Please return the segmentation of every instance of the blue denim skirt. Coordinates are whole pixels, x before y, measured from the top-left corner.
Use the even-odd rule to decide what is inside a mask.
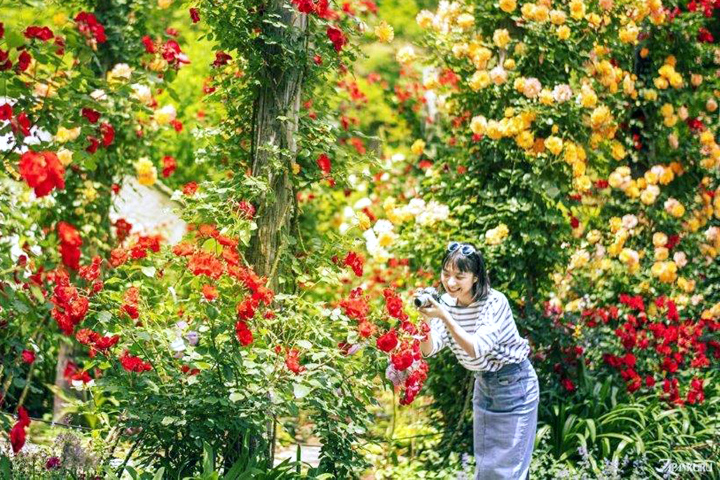
[[[476,372],[473,399],[473,414],[474,454],[476,462],[475,480],[524,480],[529,478],[529,470],[537,427],[537,422],[539,399],[539,384],[537,375],[529,360],[525,359],[522,363],[506,365],[496,372]]]

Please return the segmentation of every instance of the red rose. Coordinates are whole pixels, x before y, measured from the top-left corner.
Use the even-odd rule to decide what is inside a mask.
[[[32,26],[28,26],[24,32],[24,36],[29,39],[35,38],[42,41],[46,41],[50,39],[54,36],[52,31],[48,27]]]
[[[253,336],[246,323],[242,320],[238,320],[236,323],[236,335],[241,345],[246,346],[253,342]]]
[[[412,364],[414,360],[412,351],[406,348],[397,353],[393,354],[391,358],[392,363],[396,370],[403,371],[409,368]]]
[[[291,348],[286,354],[285,362],[288,369],[294,373],[298,374],[305,370],[305,367],[301,366],[299,362],[299,351],[295,348]]]
[[[36,355],[34,351],[28,350],[26,349],[22,351],[22,361],[28,364],[33,364],[36,359]]]
[[[341,30],[336,27],[332,26],[328,26],[326,30],[327,36],[333,44],[334,49],[339,53],[347,42],[347,39]]]
[[[145,35],[141,40],[144,46],[147,53],[155,53],[155,45],[151,37],[147,35]]]
[[[163,160],[163,168],[162,173],[163,177],[167,178],[175,171],[177,167],[177,163],[174,157],[168,155],[163,157],[162,162]]]
[[[331,161],[329,157],[325,154],[321,154],[317,159],[317,164],[318,166],[324,174],[329,174],[331,171]]]
[[[228,54],[222,51],[217,51],[215,55],[215,59],[212,64],[214,67],[218,67],[226,65],[232,60],[232,57]]]
[[[18,409],[18,420],[11,430],[10,434],[10,438],[13,451],[16,455],[23,447],[26,440],[26,428],[31,423],[26,409],[22,405]]]
[[[6,121],[10,120],[13,116],[13,112],[12,107],[10,104],[4,103],[6,104],[0,105],[0,121]]]
[[[212,285],[206,284],[202,286],[202,293],[205,298],[209,301],[212,301],[218,298],[218,293],[216,287]]]
[[[363,274],[363,266],[364,260],[362,256],[354,252],[349,252],[346,256],[344,260],[344,264],[350,267],[354,272],[356,276],[361,277]]]
[[[200,21],[200,17],[199,12],[197,8],[190,8],[189,11],[191,19],[193,23],[197,23]]]
[[[115,131],[112,125],[104,121],[100,126],[100,130],[102,138],[102,142],[105,147],[109,146],[113,143],[115,136]]]
[[[36,196],[41,197],[50,193],[54,188],[63,189],[65,188],[64,176],[65,172],[64,168],[54,152],[34,152],[30,150],[21,155],[19,166],[20,174],[29,186],[34,189]]]
[[[90,108],[82,108],[81,111],[81,115],[85,117],[90,123],[95,124],[99,119],[101,114],[98,112]]]
[[[384,352],[389,352],[395,349],[398,343],[397,333],[395,329],[393,328],[383,335],[377,338],[376,344],[378,349]]]

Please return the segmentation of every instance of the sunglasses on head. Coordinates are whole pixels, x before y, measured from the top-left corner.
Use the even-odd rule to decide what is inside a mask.
[[[460,253],[466,256],[470,255],[476,252],[475,248],[471,245],[453,241],[448,244],[447,251],[451,253],[459,249],[460,249]]]

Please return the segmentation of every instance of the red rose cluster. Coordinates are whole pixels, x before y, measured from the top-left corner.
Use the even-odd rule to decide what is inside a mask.
[[[613,328],[617,338],[624,351],[621,355],[603,353],[603,361],[618,372],[626,384],[627,390],[632,393],[644,387],[653,388],[657,382],[652,372],[659,371],[663,374],[663,398],[672,405],[696,404],[704,401],[703,380],[694,375],[684,399],[681,395],[677,377],[690,369],[697,370],[709,368],[713,360],[720,360],[720,342],[710,339],[713,333],[720,330],[720,321],[708,317],[682,319],[675,303],[663,295],[656,298],[648,309],[643,296],[622,294],[618,297],[620,306],[587,310],[583,312],[581,317],[588,328],[606,324]],[[567,358],[566,364],[576,362],[583,348],[575,346],[574,354]],[[565,378],[564,383],[569,390],[575,390],[571,380]],[[562,366],[558,365],[557,371],[563,370]],[[649,373],[641,374],[643,369]],[[621,313],[620,308],[624,308],[625,312]]]
[[[61,189],[65,189],[65,183],[64,178],[65,170],[55,153],[47,151],[41,152],[36,152],[29,150],[20,157],[19,170],[20,174],[29,186],[34,189],[36,196],[41,197],[48,195],[54,188]]]
[[[30,419],[26,409],[22,405],[18,409],[18,420],[12,428],[10,434],[11,445],[14,453],[17,454],[23,447],[26,441],[26,429],[30,424]]]
[[[95,15],[89,12],[81,12],[76,15],[75,20],[78,30],[82,34],[88,39],[90,43],[105,43],[107,39],[103,25],[99,23]]]
[[[125,370],[130,372],[141,373],[152,370],[152,365],[144,361],[139,357],[130,355],[126,349],[119,359],[122,366]]]
[[[64,265],[74,270],[78,270],[81,253],[80,248],[83,242],[79,233],[75,227],[67,222],[63,221],[59,222],[57,227],[60,244],[60,251],[62,259]]]
[[[61,331],[67,335],[72,335],[74,329],[85,317],[87,313],[89,304],[88,298],[80,293],[76,287],[70,283],[67,273],[58,270],[53,276],[55,285],[51,301],[55,307],[51,310],[51,315],[55,320]]]

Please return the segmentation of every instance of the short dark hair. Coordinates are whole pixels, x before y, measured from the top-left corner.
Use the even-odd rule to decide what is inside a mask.
[[[459,272],[468,272],[477,276],[478,280],[473,284],[472,291],[472,301],[480,301],[487,297],[491,288],[490,281],[483,255],[472,243],[464,243],[467,245],[471,245],[476,251],[468,255],[464,255],[459,248],[451,252],[446,250],[442,263],[442,269],[449,265],[454,266]],[[444,287],[441,281],[440,286],[441,293],[444,293]]]

